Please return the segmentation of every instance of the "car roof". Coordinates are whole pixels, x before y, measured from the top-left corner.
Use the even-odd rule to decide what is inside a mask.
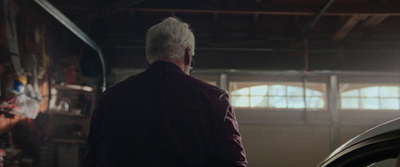
[[[400,117],[397,118],[389,121],[388,121],[372,128],[351,139],[339,147],[327,157],[324,161],[331,159],[333,157],[344,150],[345,150],[350,147],[365,140],[369,139],[373,137],[392,132],[400,130]]]

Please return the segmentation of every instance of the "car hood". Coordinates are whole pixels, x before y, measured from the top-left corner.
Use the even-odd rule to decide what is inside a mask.
[[[388,133],[398,130],[400,130],[400,117],[395,119],[394,119],[381,124],[370,129],[351,139],[339,147],[326,158],[323,162],[330,159],[339,153],[356,144],[371,138],[377,136]]]

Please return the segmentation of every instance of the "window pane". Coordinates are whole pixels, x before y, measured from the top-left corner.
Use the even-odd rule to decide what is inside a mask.
[[[342,93],[341,96],[344,97],[358,97],[359,95],[359,90],[357,89],[355,90],[347,91]]]
[[[350,97],[358,99],[360,104],[357,108],[362,109],[367,109],[378,110],[382,109],[391,110],[398,110],[400,107],[400,87],[397,85],[387,85],[383,86],[376,84],[341,84],[341,89],[351,90],[341,93],[342,103],[342,108],[347,109],[356,108],[356,103],[355,99],[351,99]],[[357,95],[359,92],[359,96]]]
[[[272,83],[264,82],[231,82],[230,85],[232,107],[269,108],[304,108],[305,104],[303,99],[304,93],[302,85],[302,82],[276,82]],[[307,95],[308,99],[313,100],[310,102],[306,102],[310,105],[306,106],[309,108],[321,109],[325,107],[325,83],[308,83]]]
[[[254,96],[250,98],[250,107],[267,107],[267,97],[259,96]]]
[[[272,108],[285,108],[287,107],[286,98],[287,97],[270,97],[269,102],[269,106]]]
[[[304,101],[302,97],[289,97],[288,100],[288,108],[302,108],[306,107],[304,105]]]
[[[364,97],[378,97],[379,95],[379,87],[377,86],[373,87],[363,88],[361,90],[361,96]]]
[[[399,92],[400,94],[400,90],[399,87],[392,87],[386,86],[382,86],[380,89],[380,96],[383,97],[400,97]]]
[[[232,106],[237,107],[248,107],[249,105],[249,97],[247,96],[232,96]]]
[[[341,98],[341,108],[346,109],[357,109],[361,108],[359,106],[359,99],[357,98],[349,98],[345,97],[347,98]]]
[[[232,91],[232,95],[249,95],[249,88],[243,88],[239,89]]]
[[[321,96],[324,94],[322,92],[310,89],[306,89],[306,95],[309,96]]]
[[[379,98],[362,98],[361,101],[361,108],[364,109],[377,109],[381,108],[379,106]]]
[[[269,94],[270,95],[281,96],[285,96],[286,94],[286,86],[280,85],[272,85],[271,87],[270,85]]]
[[[381,99],[381,109],[400,109],[400,106],[399,99],[393,98],[389,98],[391,99]]]
[[[323,108],[324,106],[324,99],[321,97],[307,97],[307,108],[317,109],[318,108]]]
[[[264,86],[254,86],[250,88],[250,94],[253,95],[267,95],[268,87],[267,85],[262,85]]]
[[[288,86],[288,96],[303,96],[303,88],[299,87],[292,86]]]

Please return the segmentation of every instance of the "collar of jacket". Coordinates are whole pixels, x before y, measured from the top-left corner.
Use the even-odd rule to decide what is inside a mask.
[[[166,61],[159,61],[152,64],[151,64],[147,70],[149,72],[161,73],[168,72],[173,72],[184,73],[176,64]]]

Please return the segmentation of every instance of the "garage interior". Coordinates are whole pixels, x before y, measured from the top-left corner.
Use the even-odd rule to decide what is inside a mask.
[[[196,37],[195,58],[196,65],[192,76],[228,91],[238,120],[250,167],[304,167],[315,166],[343,143],[370,128],[400,116],[400,0],[255,0],[251,1],[235,0],[207,0],[203,1],[187,0],[119,0],[115,1],[99,0],[3,0],[1,5],[0,76],[1,95],[0,102],[0,157],[4,158],[6,166],[63,167],[80,166],[91,114],[102,91],[130,76],[146,70],[145,49],[145,36],[148,28],[168,17],[175,16],[190,25]],[[29,98],[26,103],[15,103],[22,93]]]

